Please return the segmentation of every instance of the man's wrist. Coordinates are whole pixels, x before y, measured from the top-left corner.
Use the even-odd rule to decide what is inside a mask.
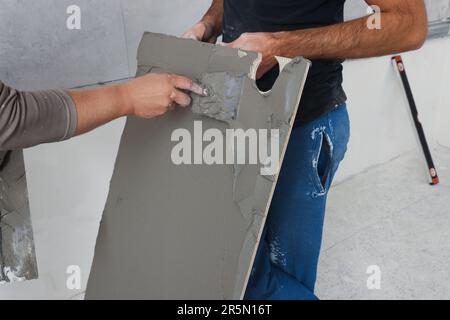
[[[222,28],[221,24],[216,21],[218,20],[213,17],[207,15],[202,18],[202,20],[198,23],[203,23],[206,29],[207,34],[209,30],[211,37],[219,37],[222,33]]]
[[[115,85],[110,88],[115,91],[114,96],[117,97],[118,105],[118,109],[119,117],[128,116],[133,115],[134,113],[133,105],[132,105],[128,90],[127,84],[121,84],[119,85]]]
[[[272,50],[273,55],[276,56],[287,57],[288,54],[286,50],[287,46],[286,43],[286,39],[289,33],[285,32],[276,32],[274,33],[269,33],[268,40],[269,44],[270,42],[270,47]]]

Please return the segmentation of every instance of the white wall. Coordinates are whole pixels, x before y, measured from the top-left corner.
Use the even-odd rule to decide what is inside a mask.
[[[344,66],[344,85],[349,99],[348,103],[351,122],[351,139],[347,156],[336,178],[338,182],[367,168],[387,161],[413,148],[420,152],[411,118],[409,109],[400,79],[390,61],[390,57],[382,57],[362,60],[347,61]],[[450,142],[448,127],[450,126],[450,92],[448,88],[450,73],[450,38],[441,38],[428,41],[420,51],[403,54],[403,58],[422,122],[431,145],[437,142],[448,146]]]
[[[450,124],[450,64],[449,45],[450,39],[447,39],[447,41],[441,40],[443,46],[441,54],[441,61],[437,60],[435,64],[439,66],[441,78],[440,81],[433,90],[438,97],[436,112],[434,113],[433,124],[435,129],[434,133],[434,137],[440,145],[450,148],[450,130],[449,132]]]
[[[131,1],[105,0],[88,1],[42,0],[31,7],[23,6],[19,0],[0,0],[0,30],[8,30],[7,36],[0,44],[0,77],[21,88],[43,88],[51,86],[69,86],[117,78],[134,73],[136,48],[142,32],[147,30],[178,34],[199,18],[208,4],[207,0],[178,1],[136,0]],[[78,265],[82,268],[83,284],[86,283],[95,242],[98,225],[109,188],[109,183],[124,121],[120,120],[87,135],[67,142],[37,147],[25,152],[30,201],[40,276],[38,280],[0,287],[0,299],[17,298],[68,298],[76,296],[81,291],[70,291],[65,287],[67,265]],[[388,57],[345,62],[345,87],[348,93],[352,127],[352,134],[349,152],[338,176],[339,181],[369,167],[386,161],[416,147],[407,107],[402,88]],[[450,119],[449,94],[447,87],[450,82],[450,38],[429,41],[420,51],[403,55],[424,125],[430,138],[450,147],[448,128]],[[64,30],[65,3],[80,3],[88,18],[85,25],[85,36]],[[30,20],[24,27],[9,16],[21,21]],[[101,24],[96,23],[96,15],[102,15]],[[85,46],[84,39],[90,40]]]

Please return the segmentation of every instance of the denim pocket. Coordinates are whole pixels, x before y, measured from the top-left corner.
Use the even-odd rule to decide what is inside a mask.
[[[316,142],[314,145],[313,152],[312,167],[311,176],[315,189],[313,193],[312,192],[313,197],[325,196],[329,188],[330,182],[330,176],[332,164],[332,159],[333,149],[330,138],[324,130],[320,130],[317,134],[315,138]]]

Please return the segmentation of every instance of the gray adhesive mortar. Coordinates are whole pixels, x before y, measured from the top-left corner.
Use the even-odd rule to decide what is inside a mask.
[[[170,140],[174,129],[185,128],[194,135],[194,121],[201,119],[204,131],[212,127],[224,133],[227,128],[280,129],[280,159],[283,159],[310,62],[298,57],[285,66],[271,92],[262,94],[257,88],[253,77],[260,59],[258,54],[152,33],[145,33],[138,51],[138,76],[151,72],[169,72],[184,75],[200,81],[207,87],[211,94],[205,98],[194,97],[192,109],[179,109],[160,118],[149,121],[132,117],[127,120],[97,241],[94,258],[85,299],[242,299],[278,176],[260,176],[260,165],[174,165],[171,160],[171,152],[175,143]]]
[[[10,284],[14,282],[36,279],[38,275],[29,205],[24,161],[22,150],[10,152],[0,152],[0,286]]]
[[[193,98],[192,109],[193,113],[206,116],[229,123],[237,117],[240,100],[243,93],[243,87],[244,79],[246,75],[237,73],[233,74],[228,72],[219,72],[215,73],[207,73],[203,74],[200,81],[205,87],[209,93],[208,97],[201,97],[195,94]]]

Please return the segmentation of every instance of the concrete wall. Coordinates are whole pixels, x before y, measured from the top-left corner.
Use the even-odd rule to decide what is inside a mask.
[[[0,29],[2,33],[0,48],[0,78],[8,83],[23,89],[39,89],[51,87],[69,87],[126,77],[134,74],[136,49],[143,30],[179,34],[198,19],[209,4],[209,0],[174,0],[168,1],[146,0],[121,1],[117,0],[42,0],[36,1],[0,0]],[[0,288],[0,299],[15,298],[64,298],[79,297],[82,290],[67,290],[66,285],[66,268],[70,265],[80,265],[82,272],[83,287],[87,280],[100,218],[105,203],[124,120],[119,120],[85,136],[64,143],[42,146],[25,151],[25,157],[40,279]],[[347,90],[352,124],[352,135],[349,152],[337,179],[342,180],[371,166],[387,161],[416,146],[403,91],[387,57],[345,62],[345,86]],[[450,91],[446,87],[450,81],[450,38],[430,40],[420,51],[403,55],[404,59],[427,132],[431,140],[450,147],[449,125],[450,117]],[[67,5],[77,3],[82,8],[82,30],[68,31],[65,26]],[[351,0],[349,6],[358,1]]]

